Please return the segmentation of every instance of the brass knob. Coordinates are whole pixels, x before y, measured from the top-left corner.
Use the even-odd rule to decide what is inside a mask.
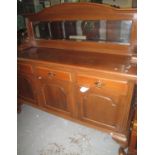
[[[50,77],[54,77],[55,75],[55,73],[49,72],[48,75]]]
[[[42,76],[38,76],[39,81],[41,78],[42,80]]]
[[[94,83],[97,88],[101,88],[103,85],[103,83],[99,80]]]

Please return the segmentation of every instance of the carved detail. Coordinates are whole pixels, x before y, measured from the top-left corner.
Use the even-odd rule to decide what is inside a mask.
[[[43,90],[43,93],[46,106],[50,107],[48,106],[52,107],[66,111],[68,111],[67,100],[67,96],[64,88],[59,85],[53,84],[45,84],[42,90]]]
[[[109,97],[103,95],[105,94],[100,94],[88,92],[84,97],[83,95],[82,103],[81,116],[83,120],[88,121],[94,124],[101,126],[105,126],[112,129],[116,128],[116,121],[117,123],[116,117],[117,119],[116,114],[117,108],[115,102]],[[94,109],[96,108],[96,110],[94,113]],[[106,112],[109,111],[109,113]]]
[[[117,133],[111,133],[111,135],[114,140],[122,146],[120,147],[126,148],[128,145],[128,139],[126,135],[124,135]]]
[[[103,99],[109,101],[107,102],[111,103],[111,106],[115,107],[116,105],[112,98],[105,96],[97,94],[89,94],[89,96],[95,96]],[[85,101],[88,97],[88,96],[87,94],[84,98]]]
[[[126,152],[124,150],[128,145],[128,140],[126,136],[124,135],[122,135],[117,133],[113,133],[111,134],[113,139],[118,143],[120,144],[119,153],[119,155],[126,155]]]
[[[40,17],[45,19],[46,16],[44,15],[48,15],[48,19],[50,17],[54,19],[57,17],[58,19],[57,15],[56,17],[54,16],[56,13],[60,15],[59,19],[64,17],[65,14],[67,19],[67,17],[74,18],[75,20],[75,13],[74,15],[75,10],[79,10],[79,13],[78,13],[81,18],[83,17],[86,18],[85,14],[86,16],[89,13],[94,14],[94,16],[98,16],[99,17],[104,16],[104,12],[108,12],[117,14],[117,13],[119,14],[120,12],[123,13],[122,16],[124,15],[124,16],[128,13],[135,13],[136,11],[137,10],[132,8],[130,9],[119,9],[112,7],[108,5],[95,4],[89,3],[63,3],[59,5],[55,5],[51,7],[44,9],[41,11],[35,14],[30,16],[30,18],[31,20],[35,18],[36,17]],[[70,12],[73,12],[71,15]],[[102,13],[100,12],[102,9]],[[60,10],[59,11],[59,12],[56,11]],[[110,13],[109,17],[111,15]],[[88,19],[88,16],[87,17]]]
[[[51,7],[43,9],[43,10],[35,14],[27,15],[25,16],[28,18],[27,22],[28,34],[31,46],[54,48],[64,49],[77,50],[93,52],[106,53],[126,55],[132,55],[133,49],[130,47],[135,46],[136,42],[135,38],[136,34],[136,21],[135,17],[136,13],[136,9],[131,8],[127,9],[118,9],[107,5],[91,3],[62,3],[64,4],[55,5]],[[57,40],[35,40],[34,37],[32,22],[37,21],[61,21],[61,20],[65,21],[70,20],[70,21],[77,20],[77,19],[84,20],[97,20],[101,19],[124,20],[129,20],[129,19],[133,21],[132,31],[131,38],[131,44],[129,45],[122,46],[122,44],[118,44],[110,42],[106,43],[102,42],[102,44],[95,42],[85,41],[87,42],[72,42],[65,40],[60,41],[59,39]]]
[[[65,97],[67,93],[66,93],[64,88],[59,85],[54,84],[46,84],[48,85],[45,84],[43,89],[45,89],[45,87],[49,85],[50,86],[51,85],[51,87],[55,87],[56,88],[57,87],[64,95]]]
[[[128,139],[126,135],[124,135],[117,133],[111,133],[112,138],[118,143],[120,144],[119,153],[119,155],[126,155],[126,153],[124,149],[127,148],[128,144]]]

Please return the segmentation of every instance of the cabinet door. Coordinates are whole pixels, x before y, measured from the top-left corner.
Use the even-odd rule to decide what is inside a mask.
[[[42,106],[43,106],[49,109],[49,110],[53,110],[58,112],[61,113],[69,115],[71,114],[71,92],[71,86],[70,82],[59,80],[50,80],[47,78],[41,78],[43,79],[39,79],[38,81],[40,89],[40,99]]]
[[[79,105],[79,118],[84,121],[94,125],[97,126],[107,128],[107,129],[118,130],[121,128],[122,118],[124,114],[124,112],[123,114],[125,103],[124,105],[125,99],[125,97],[123,89],[122,90],[123,94],[122,94],[116,89],[120,89],[117,84],[114,86],[111,84],[107,83],[106,82],[107,86],[105,84],[105,86],[96,82],[94,85],[90,85],[87,87],[82,87],[82,85],[78,85],[78,89],[77,87],[78,92],[78,96],[79,102],[76,103]],[[84,88],[88,88],[88,90],[84,90]],[[88,82],[87,80],[86,83]]]
[[[18,74],[17,86],[18,96],[18,97],[34,104],[37,104],[36,88],[35,83],[35,79],[33,75],[25,74],[19,73],[21,74]]]

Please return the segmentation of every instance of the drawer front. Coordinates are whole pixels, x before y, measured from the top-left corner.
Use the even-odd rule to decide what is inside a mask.
[[[83,86],[85,86],[91,88],[93,87],[101,89],[100,88],[107,90],[116,91],[118,93],[122,94],[126,94],[128,89],[128,82],[126,81],[122,81],[107,79],[98,77],[83,75],[77,75],[77,81],[78,85]]]
[[[48,68],[40,67],[36,67],[36,73],[38,77],[40,77],[52,79],[63,80],[67,81],[71,81],[71,74],[67,72],[56,70],[55,70]]]
[[[31,74],[33,73],[33,70],[31,65],[27,64],[18,63],[17,68],[19,72],[21,72]]]

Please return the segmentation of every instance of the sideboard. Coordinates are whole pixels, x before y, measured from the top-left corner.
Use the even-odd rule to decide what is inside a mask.
[[[26,16],[26,21],[28,37],[25,43],[21,44],[18,48],[18,63],[17,67],[18,73],[18,104],[24,103],[75,122],[109,133],[115,141],[120,144],[119,155],[126,155],[124,149],[128,147],[128,141],[130,133],[131,120],[134,112],[134,104],[133,97],[135,92],[136,82],[136,9],[121,9],[113,8],[107,5],[90,3],[64,3],[45,9],[38,13]]]

